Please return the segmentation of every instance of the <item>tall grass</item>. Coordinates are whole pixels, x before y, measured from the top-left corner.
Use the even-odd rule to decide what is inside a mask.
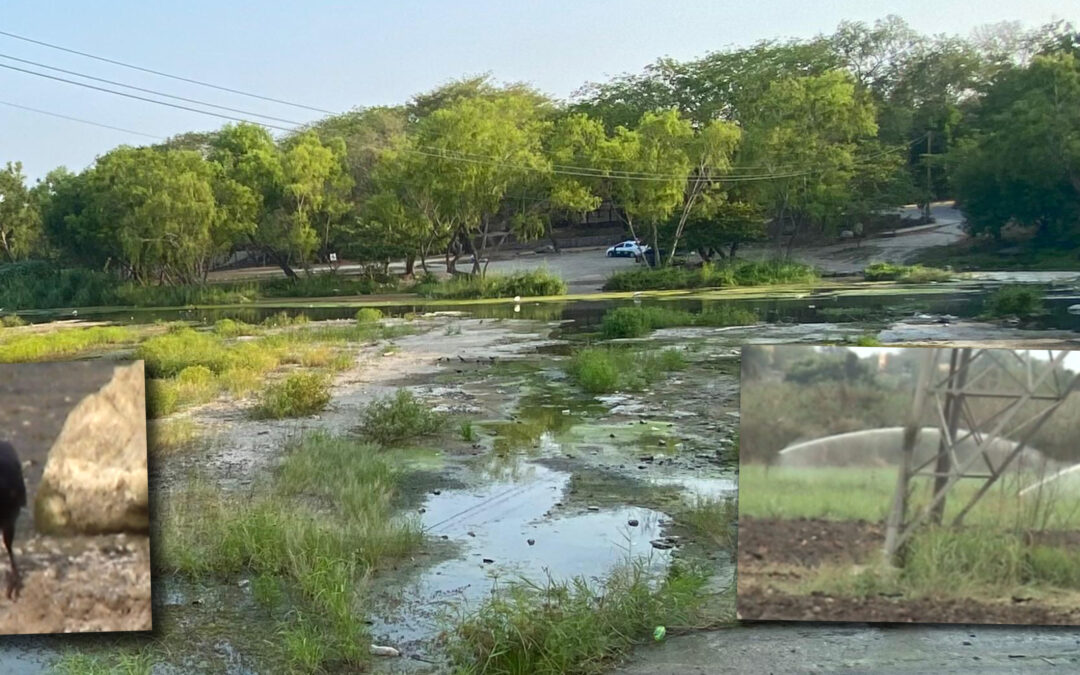
[[[631,338],[644,336],[656,329],[682,326],[708,326],[719,327],[751,324],[757,322],[757,317],[752,311],[729,305],[723,305],[697,314],[658,306],[648,306],[618,307],[605,313],[601,321],[601,330],[604,338]]]
[[[261,419],[278,419],[313,415],[324,410],[331,400],[328,381],[325,376],[317,373],[294,373],[289,375],[282,381],[268,386],[261,397],[258,405],[253,412],[254,417]]]
[[[951,281],[954,275],[950,271],[919,265],[901,265],[885,262],[870,263],[864,270],[863,275],[867,281],[883,281],[892,280],[901,283],[922,283]]]
[[[29,333],[0,338],[0,362],[34,362],[66,357],[109,346],[134,343],[138,337],[137,331],[126,327],[98,327],[62,329],[47,333]]]
[[[592,394],[639,390],[647,387],[665,373],[685,369],[686,362],[682,352],[676,349],[667,349],[659,352],[641,351],[607,347],[590,347],[578,351],[571,358],[567,370],[572,379],[586,391]]]
[[[358,431],[364,440],[384,446],[391,446],[416,438],[433,434],[440,430],[444,423],[444,416],[432,411],[430,407],[406,389],[399,389],[395,394],[378,398],[370,403],[363,411]]]
[[[1016,284],[1003,286],[994,292],[987,301],[986,311],[991,317],[1000,318],[1008,317],[1027,318],[1043,313],[1044,309],[1043,302],[1044,288],[1039,286]]]
[[[613,274],[604,285],[603,291],[618,291],[673,290],[691,288],[772,285],[804,283],[812,283],[819,278],[817,272],[810,266],[800,263],[782,260],[742,261],[717,264],[706,263],[697,268],[679,267],[648,268],[644,266]]]
[[[531,673],[542,675],[603,673],[636,645],[649,641],[656,626],[666,626],[670,634],[702,623],[703,589],[706,579],[703,575],[675,567],[667,578],[657,583],[642,563],[628,563],[617,568],[598,584],[582,577],[561,581],[550,579],[543,585],[524,581],[496,586],[485,603],[474,612],[460,617],[452,631],[448,651],[457,672],[516,675]]]
[[[458,299],[532,297],[565,295],[567,288],[564,281],[547,270],[541,268],[507,275],[489,274],[485,276],[471,275],[458,275],[444,283],[431,280],[423,281],[414,287],[415,292],[425,297],[435,298]]]
[[[362,610],[364,580],[372,571],[411,554],[423,541],[417,523],[394,518],[392,501],[400,476],[386,457],[374,447],[342,438],[313,433],[290,445],[282,463],[268,486],[244,496],[228,496],[206,484],[197,483],[164,499],[158,524],[161,553],[154,561],[164,571],[196,578],[211,576],[228,581],[244,574],[259,579],[262,599],[271,604],[284,593],[293,599],[288,607],[267,607],[280,619],[278,646],[287,671],[300,672],[354,670],[366,660],[369,640]]]

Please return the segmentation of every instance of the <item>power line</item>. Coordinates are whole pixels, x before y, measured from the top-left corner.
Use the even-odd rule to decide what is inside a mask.
[[[292,120],[220,105],[199,100],[174,95],[151,89],[144,88],[57,67],[0,53],[0,58],[6,59],[70,75],[160,96],[173,99],[218,109],[295,125],[300,125],[304,123]]]
[[[158,140],[165,140],[165,137],[155,135],[105,124],[49,111],[39,109],[10,102],[0,100],[0,105],[4,105],[13,108],[45,115],[76,122],[135,135],[141,136]]]
[[[256,123],[246,119],[198,109],[176,104],[109,89],[102,87],[29,70],[6,64],[0,64],[0,68],[3,68],[87,88],[112,94],[165,106],[229,120],[257,124],[269,128],[285,131],[291,131],[292,129],[267,123]]]
[[[338,114],[333,111],[243,91],[171,74],[104,57],[99,56],[0,30],[0,35],[92,59],[151,74],[248,97],[327,114]]]

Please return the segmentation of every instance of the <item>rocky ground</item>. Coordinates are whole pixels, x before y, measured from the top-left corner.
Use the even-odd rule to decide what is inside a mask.
[[[151,590],[149,540],[148,536],[118,535],[59,537],[40,535],[34,527],[33,504],[49,452],[71,410],[86,396],[95,392],[113,376],[114,361],[81,361],[77,362],[31,364],[0,364],[0,437],[12,442],[23,461],[29,504],[17,522],[14,552],[23,577],[23,590],[15,603],[0,597],[0,634],[26,634],[150,630],[151,626]],[[6,575],[6,558],[1,567]]]

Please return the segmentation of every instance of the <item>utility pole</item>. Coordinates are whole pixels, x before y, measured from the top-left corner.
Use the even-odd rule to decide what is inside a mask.
[[[925,157],[926,169],[926,200],[924,216],[928,222],[931,212],[930,208],[932,197],[931,161],[932,143],[932,130],[927,132],[927,145]]]

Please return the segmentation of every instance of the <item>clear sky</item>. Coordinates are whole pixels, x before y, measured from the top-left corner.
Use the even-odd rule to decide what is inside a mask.
[[[1080,15],[1078,0],[973,1],[767,0],[758,2],[605,0],[400,2],[276,2],[188,0],[182,3],[3,0],[0,30],[165,72],[332,110],[400,102],[453,78],[487,72],[504,81],[528,81],[550,94],[564,99],[584,83],[639,69],[663,55],[683,59],[765,38],[806,37],[833,30],[842,19],[872,21],[892,12],[923,33],[967,34],[977,25],[1018,20],[1030,28],[1060,17],[1075,21]],[[164,137],[184,131],[213,129],[226,122],[0,68],[0,100]],[[152,139],[53,118],[0,105],[0,163],[19,159],[32,180],[61,164],[80,171],[100,154],[121,143],[142,144]],[[303,122],[319,114],[252,100],[137,72],[0,36],[0,54],[188,97]],[[0,63],[41,70],[0,58]]]

